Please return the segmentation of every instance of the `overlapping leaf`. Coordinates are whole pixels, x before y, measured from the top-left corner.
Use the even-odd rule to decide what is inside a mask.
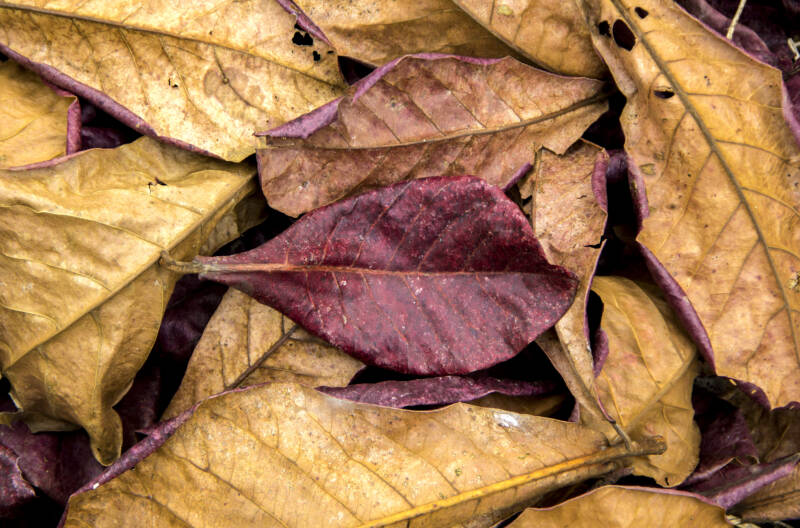
[[[338,96],[343,85],[335,55],[326,44],[317,41],[306,47],[293,43],[295,17],[283,10],[277,0],[224,1],[213,4],[146,1],[134,4],[72,1],[61,2],[22,0],[0,5],[0,51],[27,64],[55,84],[88,99],[133,128],[148,135],[167,138],[231,161],[240,161],[254,152],[253,132],[281,124]]]
[[[734,511],[743,518],[749,521],[759,522],[768,521],[778,521],[786,519],[795,519],[800,518],[800,466],[795,466],[794,470],[789,475],[774,482],[761,489],[737,505]]]
[[[0,171],[0,366],[12,385],[12,394],[33,430],[80,426],[89,431],[95,456],[107,465],[120,455],[121,424],[111,407],[124,395],[155,340],[163,309],[177,276],[155,264],[164,249],[187,256],[210,251],[237,234],[249,219],[240,217],[235,205],[254,190],[252,167],[215,161],[144,138],[116,149],[87,151],[51,167],[20,172]]]
[[[503,187],[526,171],[541,145],[562,154],[606,108],[601,82],[589,79],[567,79],[534,69],[511,58],[493,60],[426,54],[406,57],[383,66],[349,90],[348,95],[279,128],[263,133],[265,146],[258,150],[259,171],[264,192],[272,207],[294,216],[357,192],[414,178],[469,174]]]
[[[706,29],[677,6],[665,2],[616,0],[581,0],[596,45],[628,101],[621,118],[626,137],[626,149],[636,163],[632,168],[645,187],[649,212],[639,239],[661,284],[704,355],[719,374],[754,383],[765,392],[770,404],[778,406],[800,399],[800,155],[800,150],[786,122],[780,72],[757,62]]]

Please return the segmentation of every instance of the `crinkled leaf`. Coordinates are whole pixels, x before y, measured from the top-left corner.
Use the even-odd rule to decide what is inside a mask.
[[[694,469],[698,461],[700,433],[693,420],[694,412],[691,401],[693,382],[699,371],[695,348],[664,301],[628,279],[604,276],[595,278],[591,290],[599,295],[604,304],[601,327],[607,336],[608,355],[596,381],[597,390],[609,413],[623,430],[635,439],[644,436],[661,435],[667,443],[666,453],[635,460],[633,466],[634,473],[652,477],[661,485],[672,486],[680,484]],[[584,422],[589,426],[597,419],[586,415]]]
[[[201,277],[228,284],[281,311],[311,332],[366,363],[407,373],[434,375],[463,374],[482,369],[510,358],[557,321],[572,302],[577,280],[565,269],[548,264],[524,214],[498,188],[472,177],[418,179],[382,188],[316,210],[297,221],[281,235],[251,251],[224,257],[200,258],[183,270],[201,272]]]
[[[800,465],[795,465],[790,474],[762,488],[739,503],[733,511],[746,520],[756,522],[775,521],[800,518]]]
[[[459,404],[431,412],[406,411],[349,402],[326,396],[310,388],[289,384],[268,384],[208,399],[175,420],[181,424],[175,433],[147,457],[127,457],[104,477],[70,499],[64,526],[128,526],[180,524],[184,526],[228,525],[241,527],[382,526],[413,522],[434,528],[470,521],[487,527],[542,492],[613,469],[615,460],[628,454],[623,446],[608,447],[602,435],[576,424]],[[634,449],[651,450],[661,447],[655,442]]]
[[[667,2],[616,0],[581,0],[596,45],[628,101],[621,118],[634,174],[639,177],[637,197],[646,196],[644,227],[638,238],[654,274],[701,351],[719,374],[750,382],[762,388],[771,404],[778,406],[800,399],[800,200],[800,149],[784,119],[785,104],[780,72],[754,60],[703,27],[680,8]]]
[[[481,0],[454,0],[455,3],[501,39],[533,61],[553,71],[564,74],[599,78],[605,74],[607,69],[592,47],[589,33],[574,2],[555,0],[499,0],[488,2]]]
[[[253,132],[286,122],[338,96],[343,84],[335,56],[327,45],[318,41],[307,47],[293,43],[295,17],[285,11],[276,0],[227,1],[213,6],[193,2],[165,4],[150,0],[134,3],[68,1],[59,3],[22,0],[0,6],[0,51],[29,66],[51,82],[89,100],[132,128],[154,137],[171,138],[174,142],[238,162],[254,152]]]
[[[255,189],[250,165],[222,163],[144,138],[116,149],[86,151],[52,167],[19,172],[0,171],[0,364],[12,387],[12,395],[34,431],[74,423],[89,431],[95,456],[106,465],[120,455],[121,423],[111,407],[124,395],[155,340],[163,310],[177,275],[155,264],[162,250],[189,257],[200,252],[210,253],[222,241],[235,237],[246,220],[234,206]]]
[[[16,515],[22,508],[25,504],[34,499],[36,495],[35,491],[30,484],[25,479],[22,474],[18,464],[18,456],[12,451],[4,446],[0,445],[0,519]]]
[[[394,60],[349,89],[348,95],[277,129],[263,133],[265,146],[257,151],[262,188],[272,207],[295,216],[356,192],[409,179],[433,176],[471,174],[503,188],[525,172],[541,145],[562,154],[606,108],[601,82],[589,79],[568,79],[543,72],[510,58],[495,60],[425,54]]]
[[[229,289],[208,324],[191,358],[181,385],[164,414],[164,418],[172,418],[202,399],[227,390],[268,382],[294,382],[306,386],[330,385],[345,386],[363,366],[361,362],[313,337],[275,310],[236,290]]]

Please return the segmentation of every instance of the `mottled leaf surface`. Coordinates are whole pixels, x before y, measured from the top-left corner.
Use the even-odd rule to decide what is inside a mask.
[[[541,145],[562,154],[606,108],[601,82],[589,79],[569,79],[539,71],[512,58],[492,60],[429,54],[406,57],[386,64],[349,89],[348,95],[277,129],[263,133],[264,146],[258,150],[259,172],[264,193],[273,208],[294,216],[357,192],[413,178],[469,174],[504,188],[526,171]]]

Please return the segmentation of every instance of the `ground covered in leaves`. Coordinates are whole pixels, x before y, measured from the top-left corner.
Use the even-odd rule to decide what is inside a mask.
[[[267,0],[126,3],[16,0],[0,6],[0,525],[7,526],[365,527],[784,526],[800,517],[800,6],[796,0],[494,0],[365,1]]]

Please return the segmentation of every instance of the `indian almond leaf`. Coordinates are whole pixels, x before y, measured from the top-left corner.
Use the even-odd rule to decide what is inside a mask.
[[[162,417],[171,419],[201,400],[224,391],[266,382],[293,382],[306,386],[330,385],[345,386],[363,366],[361,362],[310,335],[277,311],[234,289],[229,289],[208,324],[192,356],[180,386]]]
[[[542,146],[561,154],[607,109],[601,81],[589,79],[568,79],[541,71],[512,59],[477,59],[435,54],[422,54],[401,58],[382,66],[348,90],[347,95],[279,128],[262,133],[264,144],[257,152],[262,189],[271,206],[293,217],[356,192],[414,178],[470,174],[504,188],[528,170],[536,150]]]
[[[32,500],[36,497],[36,492],[27,480],[23,476],[18,464],[19,458],[14,452],[4,446],[0,445],[0,519],[11,517],[17,515],[24,505]]]
[[[564,392],[559,392],[542,396],[509,396],[495,392],[482,397],[468,402],[470,405],[511,411],[517,413],[538,416],[552,417],[564,407],[565,403],[571,401]]]
[[[119,456],[122,430],[112,406],[124,395],[153,345],[165,305],[177,276],[155,263],[163,250],[190,257],[200,252],[207,254],[237,235],[252,220],[246,196],[255,193],[254,171],[248,164],[231,164],[210,159],[144,138],[116,149],[85,151],[51,167],[21,171],[0,171],[0,355],[2,373],[12,384],[12,397],[24,414],[25,420],[33,430],[81,426],[90,434],[94,455],[106,465]]]
[[[635,474],[652,477],[662,486],[676,486],[691,474],[698,462],[700,442],[700,432],[693,420],[694,412],[691,401],[693,382],[700,369],[695,348],[664,300],[656,296],[656,292],[625,278],[600,276],[594,278],[592,289],[602,299],[604,307],[600,327],[607,336],[608,353],[595,384],[601,401],[607,403],[606,410],[621,428],[633,439],[660,434],[668,447],[663,454],[634,459],[632,467]],[[591,415],[582,415],[582,422],[590,427],[599,420]],[[605,421],[598,424],[605,429]]]
[[[621,117],[636,187],[645,220],[638,239],[652,272],[704,356],[719,374],[748,382],[762,388],[770,404],[778,406],[800,399],[800,228],[800,150],[784,117],[790,119],[782,90],[780,72],[750,58],[669,2],[617,0],[580,0],[595,43],[628,101]]]
[[[554,381],[529,381],[494,378],[489,376],[443,376],[410,380],[392,380],[374,383],[362,383],[339,387],[316,387],[322,392],[335,397],[363,403],[399,408],[423,405],[443,405],[452,403],[472,401],[491,393],[497,393],[509,396],[538,396],[552,392],[558,387]]]
[[[789,475],[768,484],[737,504],[731,511],[748,521],[754,522],[777,521],[788,519],[796,519],[800,517],[800,465],[795,464]]]
[[[70,121],[78,121],[71,114],[79,113],[80,109],[75,97],[62,96],[43,83],[37,75],[25,70],[14,62],[9,60],[0,64],[0,121],[3,125],[0,134],[0,169],[37,163],[59,157],[67,153]]]
[[[229,525],[243,527],[394,526],[398,523],[421,523],[432,528],[450,526],[469,520],[489,525],[507,516],[524,503],[550,489],[607,472],[639,452],[652,452],[663,448],[656,439],[634,447],[632,454],[623,446],[608,446],[601,434],[575,424],[460,404],[429,412],[407,411],[343,401],[295,384],[266,384],[209,398],[161,427],[176,430],[166,441],[151,441],[146,449],[126,457],[70,499],[63,526],[129,526],[179,524],[183,526]]]
[[[77,0],[44,4],[30,0],[20,0],[0,6],[0,52],[36,71],[49,81],[88,100],[137,131],[228,160],[240,161],[254,152],[252,132],[286,122],[338,96],[344,86],[333,51],[321,41],[304,47],[293,42],[295,17],[285,11],[276,0],[264,1],[250,0],[220,3],[210,10],[205,4],[187,3],[164,5],[154,0],[146,0],[133,5],[114,3],[88,3]]]
[[[548,263],[523,213],[500,189],[476,178],[463,176],[451,178],[426,178],[385,187],[312,211],[279,236],[253,250],[230,256],[195,259],[194,263],[165,263],[177,271],[201,273],[200,277],[228,284],[285,314],[312,333],[366,363],[406,373],[428,375],[466,374],[511,358],[560,318],[572,302],[577,282],[570,272]]]
[[[479,0],[453,0],[456,4],[499,38],[537,64],[555,72],[570,75],[599,78],[606,74],[607,69],[592,47],[589,31],[584,24],[579,11],[573,2],[565,2],[557,0],[498,0],[490,2]]]
[[[722,528],[732,526],[726,519],[725,510],[702,497],[685,492],[655,488],[624,486],[604,486],[549,508],[528,508],[514,521],[507,526],[511,528],[560,528],[568,526],[572,528],[593,528],[600,526],[634,527],[639,526],[701,526],[709,528]]]

